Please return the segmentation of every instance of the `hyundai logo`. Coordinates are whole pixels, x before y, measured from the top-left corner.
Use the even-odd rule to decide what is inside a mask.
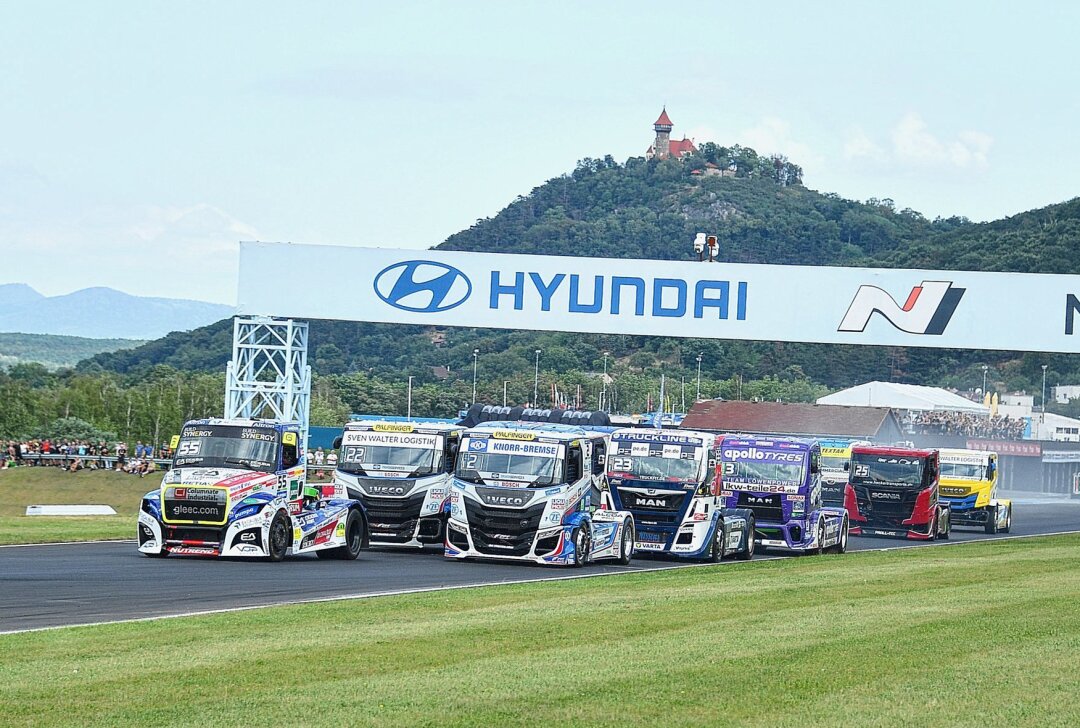
[[[461,305],[471,294],[472,284],[466,275],[456,268],[439,262],[414,260],[399,262],[387,267],[377,274],[374,283],[375,292],[380,298],[393,307],[412,312],[431,313],[445,311]]]

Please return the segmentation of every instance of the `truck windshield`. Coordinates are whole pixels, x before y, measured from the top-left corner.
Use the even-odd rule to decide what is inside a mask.
[[[852,483],[871,484],[884,484],[902,487],[917,487],[922,484],[924,464],[921,458],[887,455],[853,454],[852,460],[851,479]]]
[[[234,425],[195,425],[184,427],[173,459],[172,467],[212,467],[239,468],[267,472],[274,472],[277,466],[278,434],[274,429],[249,427]]]
[[[475,483],[498,481],[508,481],[525,486],[548,486],[562,482],[563,462],[561,455],[561,446],[556,445],[536,446],[551,449],[549,454],[536,454],[521,452],[488,452],[470,451],[462,452],[458,460],[455,474],[458,479]]]
[[[940,465],[941,473],[941,477],[946,478],[952,478],[978,480],[982,480],[986,479],[986,466],[982,464],[950,463],[942,461]]]
[[[441,437],[433,434],[413,433],[387,433],[365,430],[345,430],[338,469],[347,473],[361,475],[373,474],[383,476],[414,477],[433,474],[440,465],[442,449]]]
[[[387,446],[363,446],[351,445],[342,447],[339,469],[345,472],[357,474],[365,474],[372,471],[376,472],[389,471],[414,476],[434,473],[436,451],[420,448],[391,447]]]
[[[822,471],[844,471],[845,466],[848,462],[849,458],[845,456],[827,456],[823,454],[819,460]]]
[[[611,472],[630,478],[676,481],[684,482],[698,480],[698,460],[687,458],[668,458],[653,456],[630,456],[616,455],[611,458]]]
[[[739,460],[723,462],[723,479],[738,482],[761,484],[783,483],[788,484],[799,484],[803,482],[805,473],[805,468],[803,464],[796,463],[764,462]]]

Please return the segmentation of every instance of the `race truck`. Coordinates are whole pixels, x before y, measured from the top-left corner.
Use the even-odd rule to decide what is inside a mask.
[[[722,438],[714,434],[687,430],[667,431],[656,429],[625,428],[614,431],[611,436],[611,452],[607,460],[607,481],[614,507],[632,512],[637,530],[635,550],[716,561],[733,554],[743,560],[752,558],[754,551],[754,515],[747,509],[725,509],[714,481],[716,453]]]
[[[939,452],[935,449],[865,445],[854,445],[850,462],[849,479],[855,493],[856,505],[848,510],[852,535],[897,536],[922,540],[949,539],[949,504],[939,501]]]
[[[371,546],[418,548],[432,545],[442,547],[445,539],[445,524],[449,510],[449,487],[461,433],[465,428],[452,424],[373,421],[349,422],[333,446],[341,451],[332,486],[323,491],[339,498],[357,499],[364,504],[368,516]]]
[[[997,454],[989,451],[954,449],[941,449],[940,454],[940,499],[950,506],[950,525],[982,527],[986,534],[1007,533],[1011,530],[1012,516],[1012,500],[996,498],[998,481]]]
[[[820,463],[823,505],[833,507],[851,509],[856,507],[854,491],[849,482],[848,471],[852,445],[870,445],[867,441],[843,439],[822,439],[818,441],[821,452],[819,463]]]
[[[483,423],[464,432],[450,492],[450,510],[444,554],[457,560],[473,557],[578,566],[602,559],[612,559],[628,565],[634,550],[634,519],[630,513],[612,509],[603,485],[603,461],[607,449],[606,434],[570,425],[511,421]]]
[[[176,454],[158,489],[144,495],[138,519],[138,550],[148,556],[163,557],[171,554],[201,556],[255,557],[279,562],[288,554],[314,553],[320,558],[355,559],[367,541],[367,520],[363,504],[356,500],[340,498],[323,499],[317,490],[306,485],[306,470],[300,424],[293,422],[229,419],[204,419],[187,422],[172,444]]]
[[[823,506],[820,466],[820,448],[816,441],[785,437],[728,436],[723,439],[717,476],[721,494],[727,507],[747,509],[753,513],[756,525],[756,537],[763,548],[780,548],[795,552],[820,554],[828,550],[843,554],[847,549],[849,520],[845,509]]]

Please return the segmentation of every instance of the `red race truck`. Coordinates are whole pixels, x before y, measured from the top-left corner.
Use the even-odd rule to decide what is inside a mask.
[[[847,503],[852,535],[896,536],[922,540],[949,539],[949,506],[939,500],[939,452],[935,449],[864,445],[853,445],[848,478],[855,495],[855,504]]]

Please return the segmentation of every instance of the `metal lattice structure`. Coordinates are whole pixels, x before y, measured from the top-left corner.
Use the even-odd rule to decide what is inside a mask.
[[[277,319],[269,317],[235,317],[232,358],[227,368],[224,417],[229,418],[259,418],[300,422],[306,440],[308,431],[311,383],[311,369],[307,362],[308,324],[290,319]]]

